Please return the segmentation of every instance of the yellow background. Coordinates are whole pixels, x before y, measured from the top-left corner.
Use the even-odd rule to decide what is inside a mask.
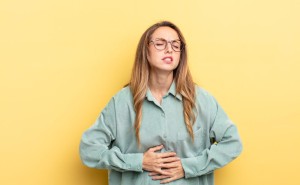
[[[216,172],[216,185],[299,185],[300,149],[299,145],[300,135],[300,85],[300,4],[299,0],[182,0],[162,1],[158,0],[144,1],[132,0],[122,1],[78,0],[0,0],[0,7],[0,125],[0,185],[7,185],[97,185],[107,185],[107,172],[103,170],[90,169],[82,165],[78,152],[81,135],[95,120],[99,113],[111,97],[128,82],[138,41],[143,32],[152,24],[161,20],[171,20],[180,27],[186,38],[188,46],[190,67],[195,81],[209,91],[216,97],[233,121],[237,124],[244,146],[243,154],[233,162]]]

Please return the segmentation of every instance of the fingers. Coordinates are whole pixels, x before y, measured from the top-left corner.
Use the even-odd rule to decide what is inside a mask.
[[[151,176],[152,180],[160,180],[161,185],[162,184],[165,184],[176,180],[184,177],[184,171],[182,166],[181,161],[177,161],[173,162],[164,164],[162,168],[155,171],[155,172],[153,171],[149,173],[149,176]]]
[[[162,158],[161,161],[163,163],[169,163],[178,161],[181,159],[178,157],[170,157],[166,158]]]
[[[154,172],[155,172],[160,175],[169,176],[170,176],[170,172],[166,171],[166,169],[177,167],[176,162],[180,161],[180,158],[176,156],[176,153],[174,152],[168,152],[160,153],[156,153],[156,151],[162,150],[164,146],[163,145],[159,145],[148,149],[147,152],[144,153],[143,158],[143,169],[147,171]],[[153,174],[152,174],[152,176],[157,176]]]
[[[176,156],[176,153],[174,152],[164,152],[166,153],[161,153],[157,155],[161,158],[167,158]]]
[[[165,158],[172,157],[176,156],[176,153],[174,152],[163,152],[165,153],[160,153],[156,155],[160,158]],[[165,146],[161,145],[159,145],[148,149],[149,152],[155,152],[160,150]]]
[[[158,172],[151,172],[147,175],[154,177],[155,176],[163,176],[170,177],[172,174],[172,172],[167,170],[163,170],[159,169],[159,170],[156,171]]]
[[[153,171],[149,171],[149,174],[147,175],[151,176],[155,176],[162,175],[169,176],[169,178],[172,174],[172,171],[171,171],[167,169],[155,168],[157,169],[153,169]]]
[[[158,172],[160,175],[169,177],[173,174],[169,171],[167,170],[160,170],[162,169],[158,170]]]
[[[148,150],[151,151],[153,152],[161,150],[163,147],[163,145],[159,145],[154,147],[153,147]]]
[[[172,178],[167,178],[159,182],[162,184],[165,184],[175,180],[178,178],[174,177],[170,177]]]
[[[171,168],[180,167],[180,162],[179,164],[176,160],[176,162],[173,162],[160,164],[160,167],[163,168],[167,169]]]
[[[152,180],[160,180],[164,179],[169,178],[169,176],[161,175],[156,175],[158,176],[154,176],[153,175]]]
[[[149,176],[154,176],[161,175],[159,173],[155,172],[149,172]]]
[[[149,176],[151,176],[152,180],[160,180],[171,177],[166,175],[162,175],[159,173],[155,172],[151,172],[150,171]]]

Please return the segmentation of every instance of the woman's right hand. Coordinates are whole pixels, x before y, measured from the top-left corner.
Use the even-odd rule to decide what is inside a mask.
[[[153,147],[149,149],[144,153],[143,158],[143,169],[150,172],[154,172],[158,173],[162,175],[170,175],[169,172],[162,170],[164,168],[168,168],[167,163],[178,161],[181,159],[178,157],[176,157],[176,153],[174,152],[156,153],[156,151],[158,151],[162,149],[163,147],[163,145],[158,145],[160,146]]]

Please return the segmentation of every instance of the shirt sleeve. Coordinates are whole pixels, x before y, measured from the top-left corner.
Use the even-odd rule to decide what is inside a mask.
[[[242,144],[238,133],[237,128],[234,123],[230,120],[222,108],[215,99],[211,96],[211,112],[213,120],[211,122],[210,131],[209,135],[211,140],[215,141],[210,147],[202,151],[202,153],[198,156],[193,157],[189,158],[185,158],[181,159],[182,164],[185,174],[185,178],[189,178],[204,175],[212,172],[216,169],[220,168],[224,166],[233,160],[241,153],[242,149]]]
[[[116,120],[115,101],[113,97],[108,104],[103,110],[98,117],[93,125],[87,130],[83,134],[81,140],[79,149],[82,162],[87,166],[92,168],[105,169],[112,169],[121,172],[129,171],[133,171],[142,172],[143,153],[123,153],[119,148],[115,146],[111,147],[115,139],[116,133]]]

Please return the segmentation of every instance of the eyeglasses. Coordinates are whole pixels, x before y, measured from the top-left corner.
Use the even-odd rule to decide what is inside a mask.
[[[153,43],[154,46],[157,50],[162,51],[160,50],[165,50],[167,46],[168,42],[169,43],[171,44],[171,48],[176,52],[179,52],[183,50],[185,45],[183,44],[185,43],[181,42],[178,38],[178,40],[174,40],[168,41],[162,38],[158,38],[154,40],[151,40],[148,44]]]

